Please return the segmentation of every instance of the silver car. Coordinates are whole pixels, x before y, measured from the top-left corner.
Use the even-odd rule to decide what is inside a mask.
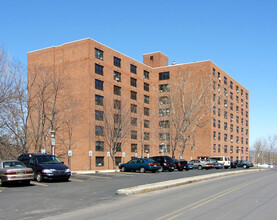
[[[205,160],[198,159],[194,160],[189,161],[193,163],[193,168],[195,168],[200,170],[204,169],[202,168],[209,169],[214,168],[214,163],[210,162],[212,161]]]
[[[27,168],[24,164],[19,161],[13,160],[3,160],[5,161],[0,161],[0,186],[1,186],[6,182],[20,182],[24,184],[29,185],[31,180],[35,179],[34,178],[34,174],[32,169],[31,168]]]

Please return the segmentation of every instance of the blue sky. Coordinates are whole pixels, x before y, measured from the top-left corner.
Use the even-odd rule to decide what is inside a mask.
[[[4,46],[12,56],[26,65],[27,61],[27,52],[52,46],[56,46],[64,43],[89,37],[96,40],[137,60],[142,62],[142,54],[151,52],[160,51],[169,57],[169,63],[175,62],[191,62],[205,60],[212,61],[249,90],[250,100],[250,147],[257,138],[277,134],[276,104],[277,62],[277,0],[174,0],[97,0],[46,0],[0,0],[0,46]]]

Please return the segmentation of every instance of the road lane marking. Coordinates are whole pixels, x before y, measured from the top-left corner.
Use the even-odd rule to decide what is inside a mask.
[[[225,190],[198,201],[194,203],[172,212],[159,218],[156,218],[156,220],[160,220],[164,219],[171,220],[178,217],[183,214],[189,209],[189,210],[193,210],[206,204],[223,196],[231,193],[232,192],[247,186],[256,182],[260,180],[266,178],[264,177],[258,179],[246,182]]]
[[[31,184],[42,186],[46,187],[49,186],[45,184],[32,181],[31,180]]]

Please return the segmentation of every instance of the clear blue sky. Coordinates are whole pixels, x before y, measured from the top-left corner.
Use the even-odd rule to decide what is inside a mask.
[[[257,138],[277,134],[277,109],[277,89],[277,0],[156,0],[66,0],[0,0],[0,46],[4,46],[12,56],[26,65],[27,61],[27,52],[47,47],[60,45],[64,43],[89,37],[98,41],[137,60],[142,62],[142,54],[151,52],[160,51],[169,56],[169,62],[191,62],[205,60],[212,61],[249,90],[250,98],[250,147]]]

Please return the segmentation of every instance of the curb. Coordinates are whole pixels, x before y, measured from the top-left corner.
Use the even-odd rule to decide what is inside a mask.
[[[111,173],[120,172],[120,170],[90,170],[86,171],[71,171],[72,174],[92,174],[107,173]]]
[[[121,195],[131,195],[136,194],[143,193],[160,190],[173,187],[187,184],[196,182],[200,182],[200,181],[213,179],[221,177],[234,175],[239,174],[255,172],[264,171],[264,169],[249,169],[251,170],[231,171],[232,172],[217,173],[192,177],[185,178],[174,180],[166,181],[155,183],[137,186],[128,188],[120,189],[116,191],[116,194]]]

